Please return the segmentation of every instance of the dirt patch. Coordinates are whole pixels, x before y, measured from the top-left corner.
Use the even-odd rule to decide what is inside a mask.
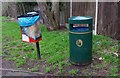
[[[26,68],[27,69],[35,67],[35,66],[39,65],[39,63],[36,59],[36,61],[28,60],[26,64],[22,66],[22,68]]]
[[[42,74],[38,73],[32,73],[31,71],[19,70],[21,69],[15,70],[16,69],[17,69],[15,65],[14,61],[10,61],[9,59],[9,61],[4,59],[2,59],[2,68],[0,69],[2,72],[2,76],[42,76]],[[23,65],[23,69],[26,68],[27,68],[27,64],[25,67]],[[31,64],[29,67],[32,66],[33,64]],[[34,63],[35,66],[35,64],[39,64],[38,63]],[[34,62],[30,62],[32,63]],[[29,64],[30,64],[30,63],[29,62]]]
[[[6,68],[11,69],[12,68],[16,68],[15,63],[14,65],[14,61],[10,61],[9,59],[9,61],[4,59],[2,59],[2,68]]]
[[[38,76],[36,74],[30,73],[20,72],[16,72],[4,70],[3,72],[2,70],[2,75],[5,76]]]
[[[99,70],[98,68],[98,70],[94,68],[94,65],[99,64],[102,62],[97,59],[94,59],[92,63],[88,65],[81,66],[77,66],[70,64],[72,65],[64,66],[63,64],[63,70],[61,74],[65,76],[70,76],[70,73],[69,72],[71,69],[78,70],[77,74],[75,75],[83,76],[87,76],[89,74],[90,75],[94,74],[95,75],[102,75],[100,74],[105,75],[106,75],[107,71],[108,70]],[[45,61],[43,62],[39,62],[39,60],[34,61],[28,60],[26,64],[21,67],[22,69],[27,70],[31,69],[37,66],[39,66],[37,72],[41,72],[45,74],[46,74],[44,70],[45,70],[45,68],[47,65]],[[9,68],[14,69],[16,68],[16,67],[14,63],[14,61],[8,61],[4,59],[3,58],[3,63],[2,64],[3,68],[6,68],[11,69]],[[7,76],[10,75],[15,75],[12,73],[17,73],[15,72],[13,72],[9,71],[11,72],[5,71],[3,71],[3,75]],[[55,75],[59,74],[59,70],[57,67],[56,69],[50,72],[51,73],[53,73],[51,75],[55,73],[57,74]],[[30,74],[27,73],[23,74],[22,72],[17,72],[19,74],[15,74],[18,76],[21,75],[25,76]]]
[[[68,72],[72,70],[72,69],[74,70],[78,70],[78,72],[74,75],[79,76],[90,76],[88,75],[92,76],[90,75],[95,76],[108,76],[109,68],[112,66],[110,65],[108,66],[107,64],[106,67],[101,67],[103,68],[97,67],[97,65],[101,65],[103,62],[103,60],[99,60],[99,57],[96,58],[93,58],[93,60],[91,64],[85,65],[77,66],[70,64],[70,63],[67,59],[66,63],[67,61],[68,65],[64,65],[62,66],[63,68],[61,74],[60,71],[58,68],[58,66],[55,67],[57,68],[51,69],[52,70],[48,73],[45,72],[45,68],[51,66],[52,68],[52,65],[49,65],[45,62],[47,61],[41,61],[37,59],[36,60],[32,60],[28,59],[26,63],[27,64],[22,65],[21,68],[21,69],[25,70],[33,72],[32,71],[33,70],[34,70],[34,67],[36,71],[33,71],[34,72],[32,73],[37,72],[41,73],[40,72],[44,74],[45,75],[52,75],[50,76],[55,75],[70,76],[72,75]],[[4,57],[2,64],[3,68],[13,69],[17,69],[15,65],[14,61],[10,61],[6,60],[5,59]],[[22,76],[31,75],[29,76],[33,75],[37,75],[35,74],[27,73],[23,74],[22,72],[15,72],[7,71],[3,71],[3,75],[11,75],[13,73],[14,76],[14,73],[19,73],[16,75],[24,75]]]
[[[93,75],[96,76],[108,76],[108,70],[106,69],[94,69],[93,71]]]
[[[96,70],[95,65],[101,64],[102,62],[102,61],[96,58],[94,58],[94,59],[90,64],[86,65],[74,65],[64,66],[64,70],[65,72],[61,75],[66,75],[64,76],[68,75],[69,77],[70,73],[68,72],[72,70],[70,69],[78,70],[78,73],[77,71],[76,75],[81,76],[86,76],[90,75],[97,76],[97,75],[102,76],[100,75],[106,76],[108,72],[107,71],[106,69],[97,69]],[[102,73],[102,71],[103,71],[103,72]]]

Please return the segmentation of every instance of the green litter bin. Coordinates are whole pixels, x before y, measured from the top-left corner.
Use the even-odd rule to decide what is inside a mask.
[[[84,65],[88,64],[92,62],[92,28],[93,18],[89,16],[75,16],[68,18],[69,28],[69,35],[70,51],[70,61],[72,64],[79,65]]]

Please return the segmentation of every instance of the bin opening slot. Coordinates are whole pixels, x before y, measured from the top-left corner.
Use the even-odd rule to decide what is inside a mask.
[[[73,27],[89,27],[89,24],[73,24]]]
[[[73,26],[72,31],[75,32],[85,32],[89,31],[89,24],[73,24]]]

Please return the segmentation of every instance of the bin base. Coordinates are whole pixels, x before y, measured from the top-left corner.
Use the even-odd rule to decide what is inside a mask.
[[[92,63],[92,59],[90,62],[82,63],[74,62],[69,60],[69,62],[73,65],[79,66],[83,66],[88,65]]]

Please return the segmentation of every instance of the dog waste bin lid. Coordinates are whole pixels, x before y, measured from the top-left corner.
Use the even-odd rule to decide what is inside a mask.
[[[29,12],[29,13],[19,16],[18,17],[18,21],[19,25],[24,27],[25,26],[31,26],[35,24],[39,19],[40,17],[38,13],[36,12]]]

